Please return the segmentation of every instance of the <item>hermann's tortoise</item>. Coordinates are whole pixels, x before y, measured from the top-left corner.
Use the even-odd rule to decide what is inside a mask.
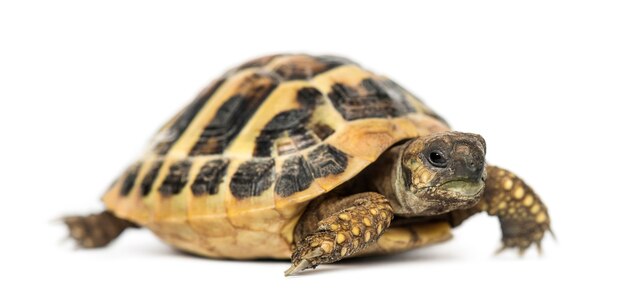
[[[275,55],[252,60],[228,72],[199,94],[197,98],[164,125],[153,139],[148,151],[125,171],[102,198],[107,208],[103,213],[65,218],[71,235],[81,246],[89,248],[105,246],[128,227],[146,227],[175,248],[208,257],[242,259],[265,258],[291,258],[293,264],[286,275],[351,256],[400,252],[450,239],[450,230],[473,214],[484,211],[500,218],[503,246],[525,250],[533,243],[538,246],[550,226],[547,210],[534,191],[515,175],[485,162],[485,141],[478,135],[451,131],[445,121],[409,92],[387,78],[365,70],[350,60],[333,56]]]

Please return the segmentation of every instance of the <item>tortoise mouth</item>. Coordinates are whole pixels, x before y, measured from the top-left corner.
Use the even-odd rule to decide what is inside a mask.
[[[414,215],[426,215],[430,216],[442,214],[455,210],[468,208],[476,204],[480,199],[485,187],[485,183],[482,179],[477,181],[463,180],[456,179],[445,182],[440,185],[425,187],[419,191],[419,196],[421,207],[419,212],[415,212]]]
[[[445,199],[449,202],[453,202],[457,201],[461,202],[478,197],[483,191],[485,187],[485,181],[481,179],[477,181],[461,180],[455,179],[457,180],[451,180],[435,186],[429,186],[419,189],[420,192],[430,196],[432,202],[437,202],[439,197]]]
[[[453,196],[457,196],[462,199],[475,197],[483,191],[485,186],[485,183],[482,179],[478,181],[458,180],[454,180],[446,182],[438,186],[438,190],[443,189],[447,194],[451,194]]]

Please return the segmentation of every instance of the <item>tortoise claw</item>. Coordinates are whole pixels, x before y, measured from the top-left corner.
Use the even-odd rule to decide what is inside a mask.
[[[494,253],[494,255],[499,255],[508,249],[517,249],[517,252],[519,257],[523,257],[526,253],[527,250],[533,245],[535,245],[537,249],[538,254],[541,256],[543,253],[542,245],[541,244],[541,240],[537,240],[539,241],[531,241],[530,243],[526,244],[511,244],[503,243]]]
[[[311,261],[320,256],[324,254],[324,250],[319,247],[317,247],[306,254],[302,256],[302,260],[300,260],[297,264],[295,263],[288,269],[284,273],[286,277],[291,276],[309,268],[315,267]]]
[[[288,269],[284,272],[285,277],[291,276],[300,272],[310,267],[312,265],[311,264],[308,259],[304,259],[297,264],[298,265],[294,264]]]
[[[535,246],[540,257],[543,255],[542,241],[545,233],[549,233],[556,242],[556,237],[553,231],[549,226],[543,230],[537,230],[542,232],[529,235],[516,237],[507,237],[503,238],[502,242],[502,246],[496,250],[495,255],[497,255],[508,249],[517,249],[520,257],[522,257],[529,248],[535,245]]]

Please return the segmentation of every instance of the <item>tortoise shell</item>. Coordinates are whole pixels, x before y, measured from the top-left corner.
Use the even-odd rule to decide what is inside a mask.
[[[389,79],[368,71],[351,61],[340,57],[300,55],[275,55],[255,59],[229,71],[211,84],[158,131],[144,155],[124,172],[102,198],[108,209],[118,216],[149,228],[165,241],[183,250],[212,257],[253,258],[264,257],[285,258],[290,256],[294,226],[309,201],[329,191],[352,178],[381,155],[388,148],[401,140],[448,129],[444,121],[414,96]]]

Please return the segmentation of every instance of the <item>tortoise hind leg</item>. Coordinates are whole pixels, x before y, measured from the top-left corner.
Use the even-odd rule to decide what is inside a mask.
[[[103,247],[107,245],[121,234],[126,228],[138,228],[138,225],[126,220],[117,217],[107,210],[97,214],[91,214],[87,216],[72,216],[64,217],[63,221],[68,227],[70,236],[77,242],[78,246],[85,248],[96,248]]]

